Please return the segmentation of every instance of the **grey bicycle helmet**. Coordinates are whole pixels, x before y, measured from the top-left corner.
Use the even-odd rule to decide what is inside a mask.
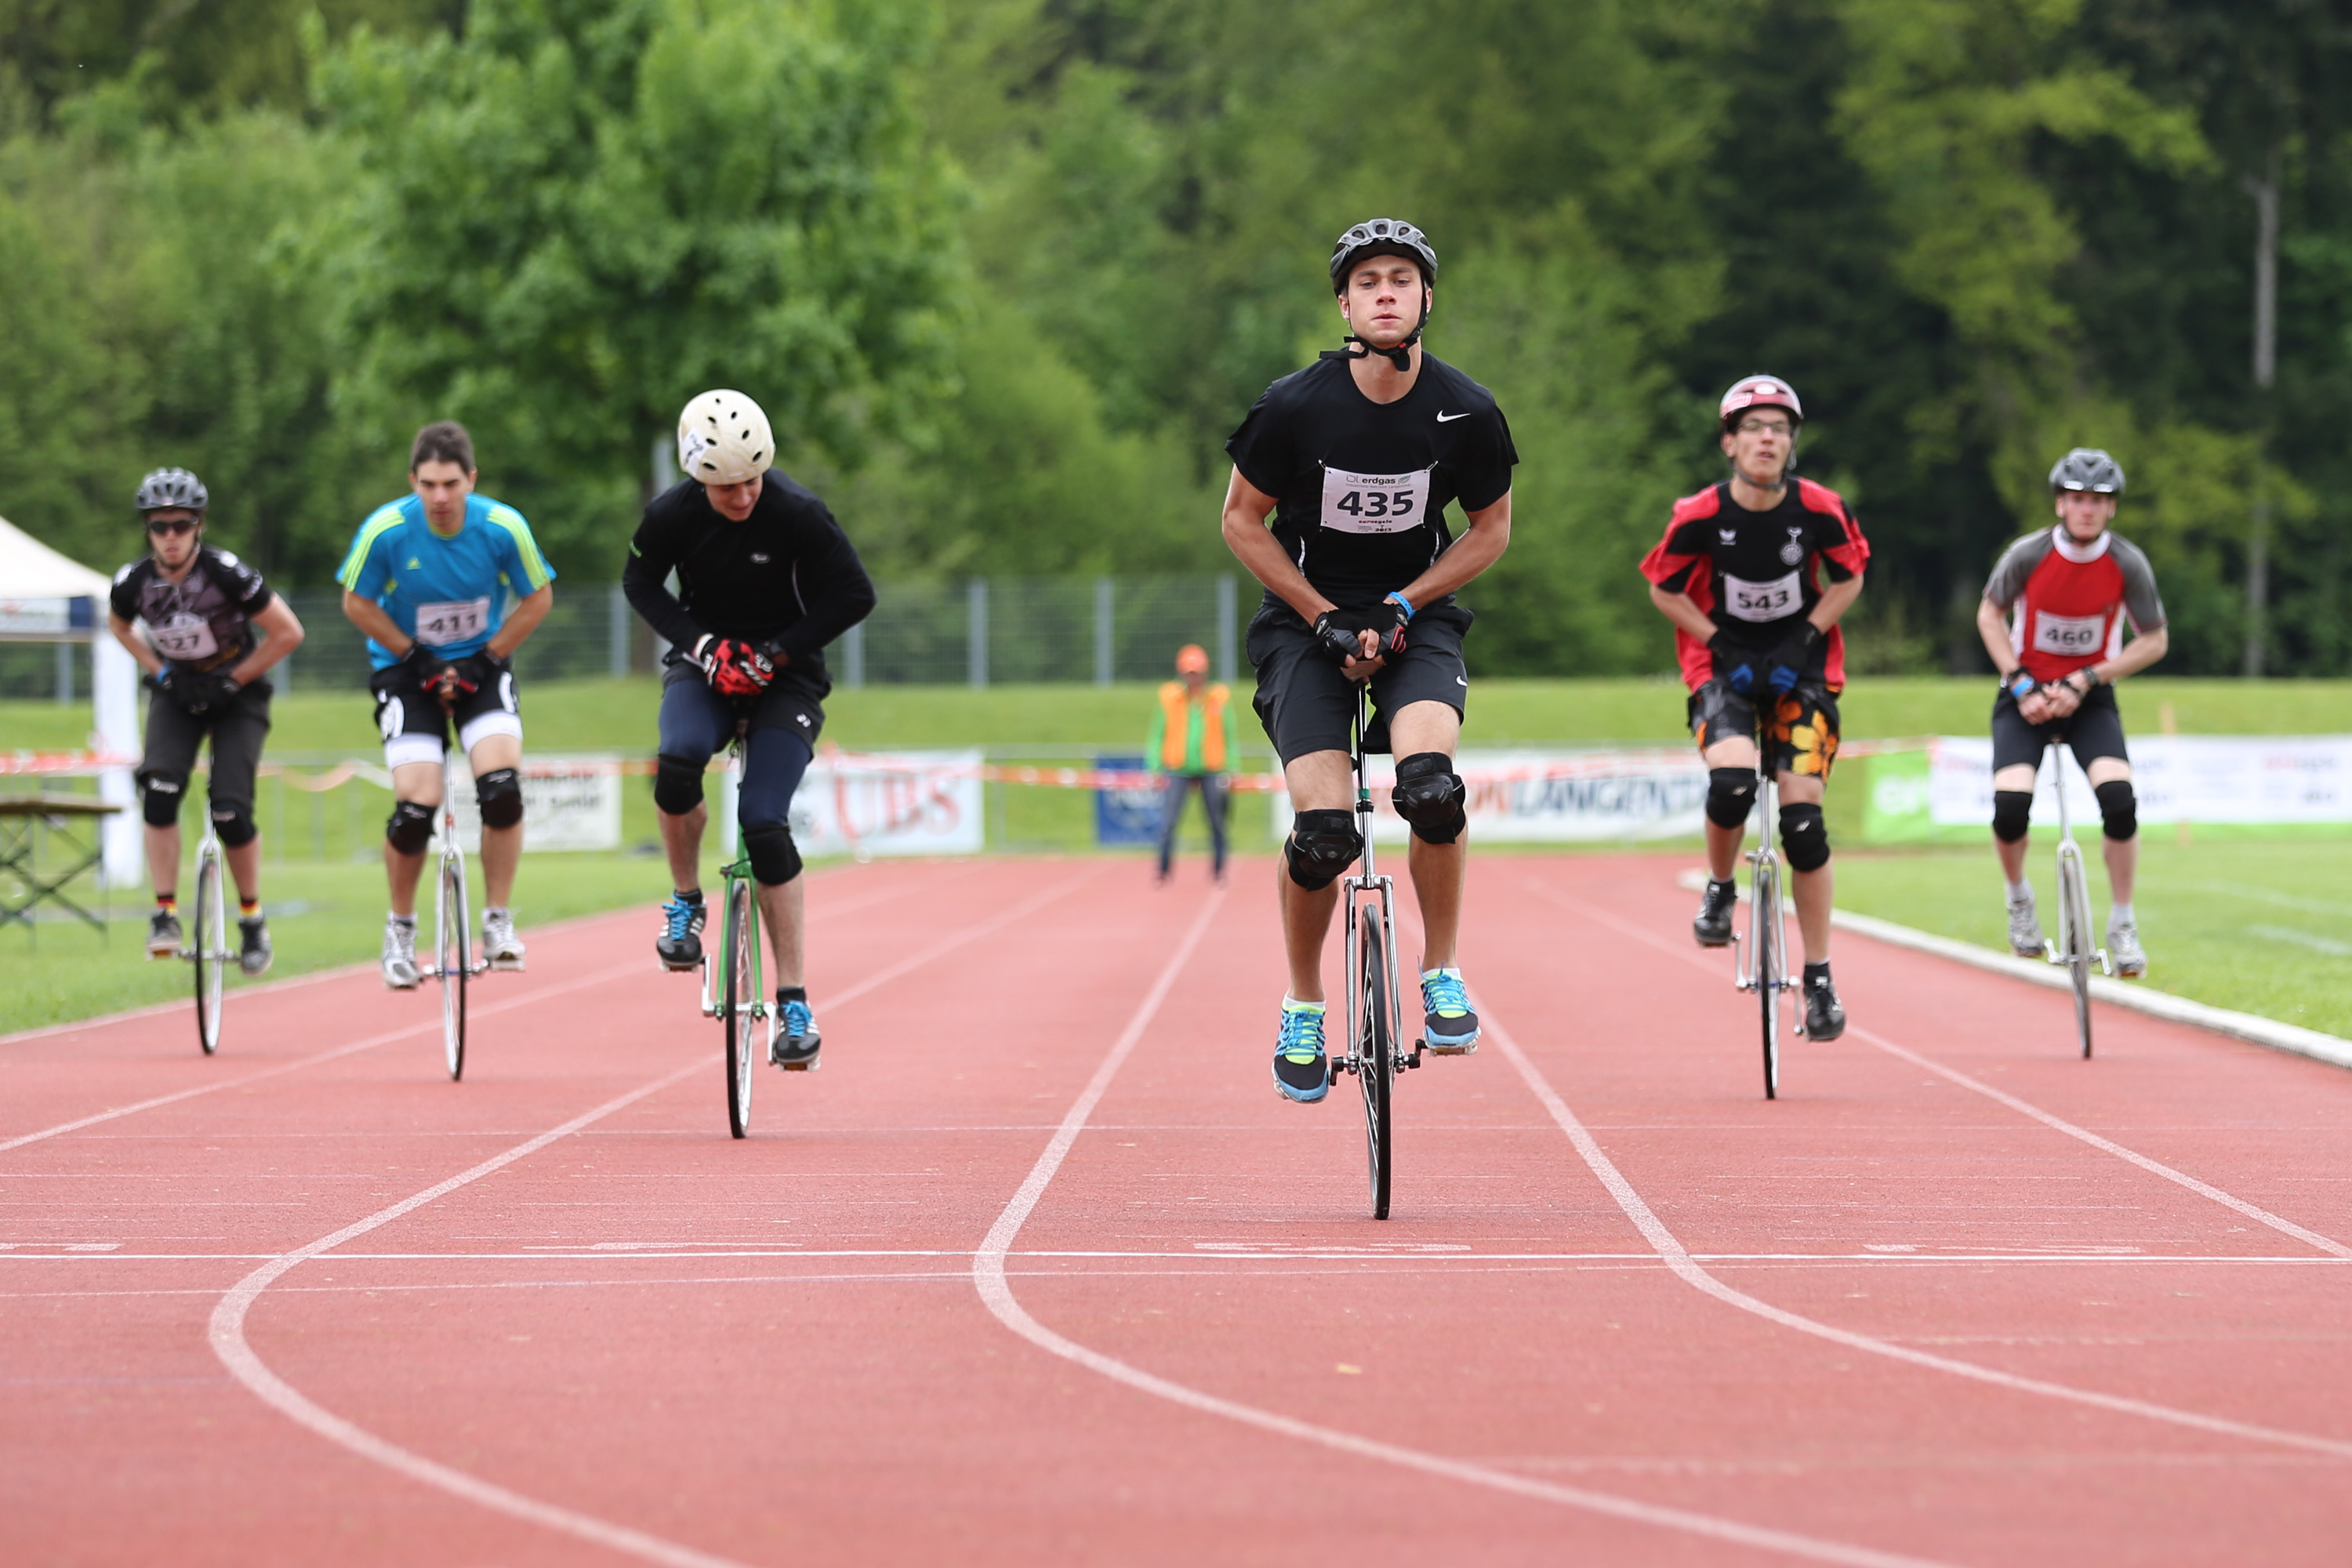
[[[2076,447],[2066,454],[2053,467],[2049,476],[2053,492],[2072,490],[2119,496],[2126,490],[2125,473],[2111,455],[2102,449]]]
[[[1398,219],[1374,218],[1354,225],[1338,239],[1328,267],[1336,295],[1346,293],[1345,279],[1356,263],[1370,256],[1393,255],[1413,260],[1421,270],[1423,283],[1421,318],[1411,334],[1392,348],[1377,351],[1353,333],[1345,337],[1343,349],[1325,354],[1326,358],[1362,358],[1376,351],[1385,354],[1401,373],[1412,369],[1410,350],[1420,339],[1429,319],[1431,292],[1438,268],[1437,258],[1425,235],[1413,225]]]
[[[200,479],[189,470],[174,467],[151,471],[141,482],[135,495],[135,509],[142,512],[169,508],[179,508],[203,512],[208,505],[208,492]]]

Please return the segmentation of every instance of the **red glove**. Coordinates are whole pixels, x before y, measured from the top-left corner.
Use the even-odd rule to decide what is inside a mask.
[[[753,646],[736,639],[706,637],[697,645],[694,658],[713,689],[723,695],[737,697],[755,696],[765,689],[774,676],[774,664]]]

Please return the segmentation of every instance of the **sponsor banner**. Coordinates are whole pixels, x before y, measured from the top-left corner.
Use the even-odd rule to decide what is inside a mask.
[[[982,750],[908,751],[885,753],[849,753],[829,746],[818,754],[801,782],[790,809],[795,846],[807,857],[848,854],[859,857],[977,854],[984,847]],[[733,855],[738,836],[735,800],[738,775],[731,766],[712,781],[719,799],[722,851]]]
[[[2156,736],[2128,742],[2138,820],[2146,824],[2189,823],[2218,826],[2312,826],[2352,824],[2352,736],[2247,737],[2236,736]],[[1931,742],[1921,764],[1890,770],[1891,757],[1874,762],[1870,804],[1871,824],[1922,836],[1943,827],[1985,828],[1992,813],[1991,744],[1989,737],[1940,737]],[[2077,826],[2098,820],[2095,796],[2069,752],[2065,767],[2068,810]],[[2036,822],[2055,823],[2057,805],[2052,767],[2045,758],[2036,784]],[[1890,773],[1885,799],[1881,800],[1880,775]]]
[[[621,765],[614,756],[527,756],[520,771],[524,800],[524,847],[526,853],[615,849],[622,845]],[[470,772],[462,766],[457,770],[455,805],[459,846],[469,852],[478,852],[480,834],[478,809]]]
[[[1095,792],[1097,843],[1102,847],[1157,846],[1162,818],[1164,792],[1160,778],[1146,770],[1144,758],[1134,755],[1100,755],[1096,758],[1096,774],[1106,783]]]
[[[1696,836],[1702,830],[1708,773],[1694,749],[1582,752],[1466,750],[1456,757],[1456,769],[1465,780],[1470,837],[1488,843],[1606,842]],[[1375,800],[1374,830],[1376,843],[1403,843],[1410,831],[1388,804],[1394,761],[1385,756],[1370,759]],[[1276,790],[1270,819],[1276,843],[1286,836],[1293,813],[1286,792]]]

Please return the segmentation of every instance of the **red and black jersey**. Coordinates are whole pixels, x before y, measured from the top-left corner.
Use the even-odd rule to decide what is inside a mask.
[[[1870,549],[1851,510],[1833,490],[1801,478],[1787,489],[1780,504],[1767,510],[1751,510],[1732,500],[1728,480],[1677,501],[1664,536],[1641,563],[1646,580],[1670,593],[1685,593],[1715,621],[1727,644],[1761,656],[1776,648],[1821,599],[1820,574],[1845,582],[1864,571]],[[1833,626],[1813,651],[1809,673],[1835,692],[1843,686],[1843,631]],[[1676,647],[1682,679],[1694,690],[1714,674],[1706,644],[1676,628]]]
[[[2141,636],[2167,624],[2150,563],[2141,551],[2109,530],[2087,545],[2076,542],[2057,524],[2015,542],[2003,552],[1987,584],[1984,597],[2011,616],[2011,642],[2021,667],[2039,683],[2053,683],[2120,652],[2125,616]]]

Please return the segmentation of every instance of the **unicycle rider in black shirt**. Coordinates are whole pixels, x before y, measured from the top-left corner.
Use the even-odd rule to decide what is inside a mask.
[[[1344,347],[1269,386],[1226,445],[1235,465],[1223,510],[1223,539],[1266,590],[1245,642],[1258,680],[1254,705],[1281,760],[1295,815],[1277,882],[1289,973],[1273,1065],[1277,1091],[1297,1103],[1321,1100],[1328,1089],[1321,959],[1342,876],[1360,852],[1352,799],[1351,726],[1358,683],[1369,681],[1376,715],[1365,748],[1397,756],[1393,807],[1412,829],[1408,863],[1426,935],[1421,974],[1427,1047],[1437,1055],[1469,1052],[1480,1035],[1455,957],[1465,862],[1465,789],[1452,765],[1468,689],[1462,644],[1472,617],[1451,595],[1500,559],[1509,539],[1511,470],[1517,458],[1507,424],[1489,392],[1423,349],[1439,263],[1428,238],[1412,225],[1385,217],[1356,225],[1340,237],[1328,265],[1339,310],[1350,330]],[[1459,503],[1469,526],[1457,540],[1443,514]]]
[[[823,501],[774,467],[772,427],[757,404],[738,391],[714,390],[693,398],[679,417],[678,458],[685,479],[647,503],[624,569],[624,590],[633,607],[672,646],[664,672],[655,791],[658,819],[675,884],[656,945],[660,961],[673,971],[697,968],[706,912],[699,883],[699,850],[708,816],[702,794],[705,765],[748,722],[737,812],[774,960],[780,1024],[772,1049],[774,1065],[796,1071],[814,1066],[822,1041],[804,990],[803,861],[790,832],[789,807],[824,724],[822,703],[831,689],[823,648],[874,609],[876,592],[853,546]],[[672,570],[679,581],[676,595],[666,585]]]

